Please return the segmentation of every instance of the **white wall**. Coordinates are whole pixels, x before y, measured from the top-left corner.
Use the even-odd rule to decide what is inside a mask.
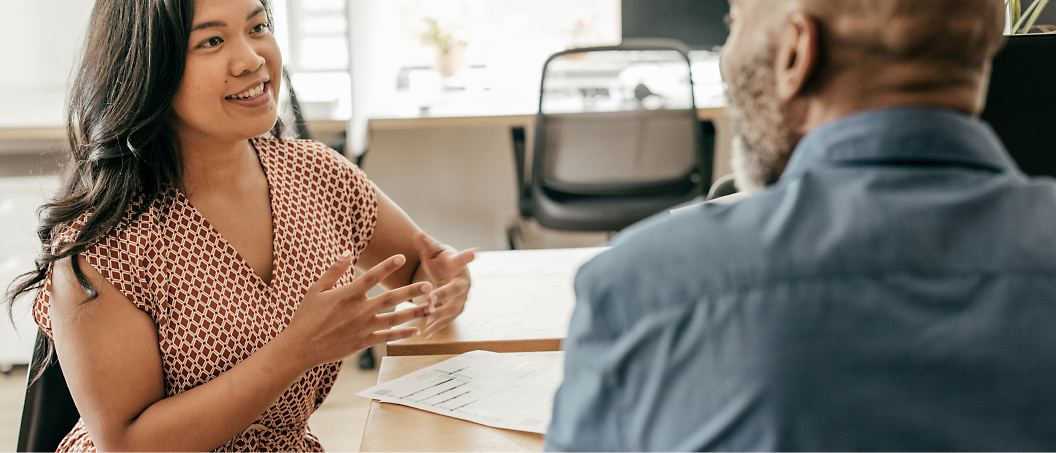
[[[620,42],[620,0],[535,0],[528,2],[505,0],[463,0],[476,7],[469,30],[466,64],[487,66],[490,89],[493,97],[509,99],[509,103],[517,103],[517,96],[536,99],[542,64],[550,54],[565,49],[569,44],[566,29],[576,18],[591,18],[598,25],[594,45],[613,44]],[[428,64],[432,52],[410,37],[403,28],[401,8],[432,0],[350,0],[349,4],[353,98],[353,119],[350,126],[349,149],[356,153],[363,150],[367,119],[381,112],[386,112],[397,97],[396,78],[401,67]]]
[[[0,0],[0,73],[0,127],[43,126],[58,126],[62,125],[63,105],[67,82],[81,45],[93,2],[89,0]],[[42,204],[47,190],[40,187],[44,183],[54,184],[54,178],[1,178],[0,181],[0,248],[0,290],[5,290],[15,276],[31,269],[36,249],[34,233],[36,207]],[[0,323],[0,369],[9,364],[29,363],[36,327],[29,314],[29,300],[24,299],[16,306],[15,315],[17,330],[10,325],[4,312]]]
[[[73,63],[75,55],[80,48],[93,2],[89,0],[50,0],[44,1],[0,0],[0,42],[4,43],[0,48],[0,58],[6,70],[0,72],[0,88],[52,87],[64,86]]]
[[[61,126],[63,100],[67,83],[81,46],[93,3],[91,0],[55,0],[39,1],[17,0],[0,0],[0,59],[0,126]]]

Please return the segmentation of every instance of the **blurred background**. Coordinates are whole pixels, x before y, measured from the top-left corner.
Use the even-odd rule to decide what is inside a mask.
[[[458,248],[510,249],[510,227],[518,223],[526,248],[591,246],[605,243],[613,232],[552,231],[518,217],[518,181],[511,129],[526,128],[528,150],[532,148],[534,118],[539,109],[542,64],[554,53],[573,48],[615,45],[628,38],[672,38],[689,45],[696,107],[721,109],[724,105],[716,51],[727,35],[722,20],[728,8],[726,0],[535,0],[528,2],[501,0],[274,0],[275,32],[308,133],[361,165],[372,179],[432,235]],[[64,101],[93,5],[93,0],[0,1],[0,214],[0,282],[5,288],[17,275],[30,270],[40,244],[35,235],[36,211],[56,190],[64,147]],[[560,83],[592,79],[590,87],[567,85],[565,98],[555,97],[550,105],[560,111],[616,110],[621,102],[632,102],[636,85],[646,82],[656,96],[635,102],[647,108],[689,108],[688,100],[677,105],[664,88],[686,84],[660,72],[610,61],[605,71],[597,72],[599,60],[581,61],[562,62]],[[29,359],[37,329],[29,315],[29,300],[22,300],[13,312],[14,323],[0,322],[0,451],[14,451]],[[339,389],[313,421],[313,428],[326,427],[346,433],[367,410],[352,393],[373,383],[376,373],[355,371],[341,375],[355,383]],[[728,173],[728,137],[722,117],[713,120],[718,130],[715,177]],[[326,447],[339,450],[358,449],[358,437],[354,436]]]

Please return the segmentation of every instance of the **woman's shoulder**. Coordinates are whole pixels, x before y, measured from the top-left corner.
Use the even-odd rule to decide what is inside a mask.
[[[164,237],[166,228],[172,226],[178,227],[182,222],[168,212],[174,201],[175,189],[168,189],[147,203],[142,195],[135,200],[120,221],[105,233],[92,240],[79,255],[90,265],[127,297],[136,306],[154,317],[159,313],[152,301],[145,283],[149,275],[157,271],[151,263],[152,259],[165,244]],[[57,226],[53,232],[51,245],[53,253],[67,248],[79,240],[84,240],[81,235],[97,211],[89,210],[71,222]],[[34,317],[38,324],[50,336],[51,330],[49,314],[51,301],[52,275],[51,270],[39,290],[34,305]]]
[[[98,237],[90,247],[95,250],[100,247],[129,249],[125,252],[130,252],[149,243],[156,234],[165,218],[166,206],[171,206],[174,189],[170,189],[158,194],[149,201],[141,194],[128,206],[128,210],[120,220],[104,234]],[[81,233],[97,212],[94,208],[83,213],[73,221],[57,226],[52,235],[53,239],[52,244],[53,248],[59,249],[79,239]]]

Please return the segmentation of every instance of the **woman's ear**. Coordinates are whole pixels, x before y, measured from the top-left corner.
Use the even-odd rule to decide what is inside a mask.
[[[788,101],[802,93],[807,82],[815,73],[819,56],[819,33],[817,23],[814,18],[800,11],[789,14],[777,41],[777,49],[775,61],[775,70],[778,100]]]

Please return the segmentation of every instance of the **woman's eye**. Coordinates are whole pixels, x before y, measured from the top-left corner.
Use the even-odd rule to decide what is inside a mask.
[[[213,47],[217,46],[224,41],[221,38],[217,37],[212,37],[204,41],[201,45],[201,47]]]
[[[266,31],[268,29],[267,24],[263,23],[256,25],[252,30],[252,32],[257,33]]]

